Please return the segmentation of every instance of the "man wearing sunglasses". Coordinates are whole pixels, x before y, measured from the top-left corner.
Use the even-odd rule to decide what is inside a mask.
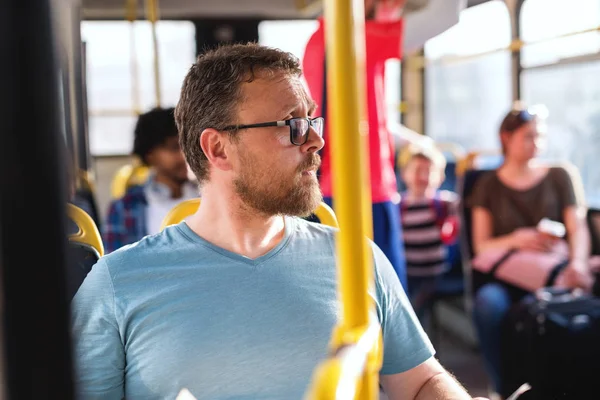
[[[73,302],[73,328],[77,361],[77,382],[82,398],[125,399],[175,398],[183,388],[195,396],[210,399],[302,399],[317,364],[328,354],[330,337],[341,311],[337,292],[334,229],[299,218],[310,214],[322,200],[315,172],[320,162],[317,152],[323,146],[323,118],[312,118],[316,106],[303,89],[298,60],[289,53],[253,44],[224,46],[200,56],[185,78],[176,114],[182,149],[203,190],[202,204],[191,218],[99,260],[83,283]],[[378,247],[371,242],[376,275],[371,295],[377,306],[372,314],[382,325],[384,353],[381,381],[390,399],[467,399],[471,398],[433,357],[434,350],[417,321],[391,265]]]

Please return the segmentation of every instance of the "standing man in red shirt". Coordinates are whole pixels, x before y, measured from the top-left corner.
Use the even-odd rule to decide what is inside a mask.
[[[365,0],[366,80],[367,84],[366,97],[368,108],[369,136],[369,154],[374,240],[391,262],[405,289],[407,289],[403,240],[397,201],[397,185],[395,173],[395,146],[393,136],[389,129],[399,130],[400,126],[387,118],[385,99],[385,62],[389,59],[401,59],[403,50],[413,51],[422,47],[425,41],[443,32],[458,22],[460,13],[466,6],[467,0]],[[325,66],[325,47],[324,20],[319,17],[319,27],[309,40],[305,50],[303,65],[304,74],[311,96],[320,106],[314,116],[322,116],[327,106],[326,92],[324,88]],[[326,203],[332,204],[332,182],[330,153],[331,149],[326,143],[322,151],[322,163],[320,171],[320,184]],[[328,133],[327,118],[325,124],[325,138]],[[403,11],[410,11],[408,15],[403,15]]]
[[[385,61],[394,58],[401,58],[403,22],[399,16],[405,0],[394,0],[387,3],[393,6],[398,14],[397,18],[388,22],[382,22],[374,18],[376,12],[381,12],[382,7],[376,7],[376,0],[365,0],[365,10],[367,17],[365,28],[366,50],[366,71],[369,132],[371,188],[374,240],[390,260],[404,287],[406,288],[406,274],[398,206],[394,200],[397,195],[397,186],[394,165],[394,140],[387,128],[387,119],[385,113],[385,98],[384,83]],[[325,40],[323,19],[319,17],[319,27],[308,42],[303,60],[304,74],[311,95],[320,105],[317,115],[322,115],[326,107],[327,100],[323,88],[325,73]],[[327,203],[332,204],[331,146],[325,145],[322,154],[322,163],[320,171],[320,183],[324,198]],[[391,11],[389,5],[385,11]]]

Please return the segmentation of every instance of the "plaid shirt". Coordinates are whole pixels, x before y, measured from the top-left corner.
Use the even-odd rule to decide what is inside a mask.
[[[118,249],[121,247],[138,241],[147,235],[147,230],[146,211],[148,204],[144,185],[130,187],[122,198],[112,201],[109,208],[106,222],[104,225],[103,240],[106,254]]]

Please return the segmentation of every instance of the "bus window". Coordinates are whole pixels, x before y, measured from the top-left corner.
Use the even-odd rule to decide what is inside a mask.
[[[566,2],[559,0],[526,0],[523,4],[520,17],[521,37],[525,42],[544,41],[539,43],[524,46],[521,55],[521,62],[523,67],[529,67],[553,63],[565,58],[597,53],[600,49],[600,32],[590,32],[556,39],[557,36],[570,34],[596,28],[600,25],[600,0],[573,0]]]
[[[292,53],[302,61],[305,48],[308,41],[319,25],[317,20],[286,20],[284,21],[263,21],[259,23],[259,43],[262,45],[273,47]]]
[[[576,32],[595,27],[600,23],[600,3],[596,0],[574,0],[567,3],[555,0],[527,0],[523,5],[521,17],[522,39],[526,42],[542,39],[549,39],[541,43],[524,46],[522,62],[524,69],[521,76],[522,99],[529,104],[544,104],[550,113],[547,122],[547,145],[543,157],[554,160],[568,160],[578,167],[582,178],[589,207],[600,208],[600,169],[597,163],[597,156],[600,152],[600,59],[584,59],[579,56],[597,53],[600,49],[600,34],[596,32],[578,34],[563,38],[552,38],[557,36]]]
[[[134,81],[132,72],[131,61],[130,23],[126,21],[85,21],[81,23],[82,39],[87,45],[87,72],[90,138],[90,151],[92,155],[119,155],[130,154],[133,141],[133,128],[137,119],[136,111],[144,112],[156,105],[151,28],[149,21],[135,21],[134,26],[138,88],[136,96],[133,92]],[[166,107],[174,106],[178,100],[182,81],[189,68],[194,61],[196,49],[194,24],[188,21],[158,21],[157,25],[162,99],[161,106]]]
[[[511,25],[509,13],[504,1],[495,0],[466,9],[460,15],[459,23],[444,33],[428,41],[425,45],[426,68],[425,73],[425,133],[437,141],[457,143],[467,150],[499,148],[497,129],[502,118],[510,107],[512,99],[511,78],[511,53],[507,50],[494,52],[483,56],[459,61],[440,61],[440,58],[470,55],[508,47],[511,41]]]

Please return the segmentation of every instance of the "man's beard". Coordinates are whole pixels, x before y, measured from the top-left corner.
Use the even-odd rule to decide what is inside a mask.
[[[312,152],[295,172],[292,178],[282,175],[279,171],[267,170],[260,170],[257,163],[245,155],[241,155],[242,163],[245,167],[238,178],[234,182],[236,192],[245,204],[258,212],[268,216],[277,215],[286,215],[304,217],[311,215],[323,200],[316,174],[309,177],[302,175],[303,171],[318,168],[320,164],[320,156]]]

